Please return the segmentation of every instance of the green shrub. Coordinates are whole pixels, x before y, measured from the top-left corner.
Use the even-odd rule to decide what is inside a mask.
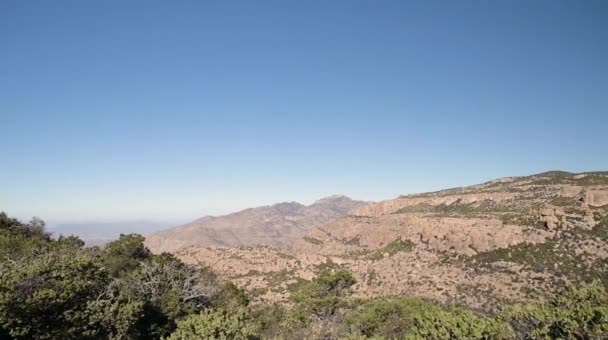
[[[13,235],[18,235],[26,237],[35,237],[42,238],[50,242],[50,235],[45,229],[45,222],[40,219],[35,217],[28,223],[23,223],[18,220],[14,218],[10,218],[6,213],[0,211],[0,232],[7,233]]]
[[[292,327],[288,327],[286,324],[289,316],[288,312],[284,306],[280,304],[275,303],[268,305],[263,305],[252,308],[251,312],[251,316],[255,323],[256,332],[260,337],[262,339],[275,339],[281,336],[286,336],[290,331]]]
[[[6,329],[14,339],[80,339],[97,334],[99,325],[92,316],[90,302],[95,301],[109,282],[109,277],[93,257],[83,254],[60,255],[50,254],[18,265],[11,262],[0,263],[0,328]]]
[[[439,310],[439,307],[431,303],[418,298],[411,298],[406,297],[393,299],[387,298],[364,301],[360,301],[353,303],[356,307],[351,311],[347,313],[344,319],[345,324],[351,337],[363,336],[365,337],[380,336],[388,338],[402,338],[411,331],[415,324],[415,316],[421,316],[426,310]]]
[[[567,197],[559,196],[552,199],[551,204],[558,206],[567,207],[575,206],[576,204],[576,199],[571,197]]]
[[[344,269],[333,271],[323,271],[312,281],[302,285],[292,296],[292,300],[296,303],[296,312],[304,319],[314,316],[321,320],[325,319],[333,315],[337,309],[345,304],[344,298],[350,295],[350,288],[357,282],[352,273]]]
[[[221,310],[207,310],[199,314],[192,315],[178,322],[176,330],[166,340],[188,340],[209,339],[226,340],[231,339],[235,340],[250,339],[254,339],[254,327],[245,320],[244,312],[237,312],[231,313]]]
[[[5,212],[0,212],[0,261],[7,260],[23,262],[27,261],[33,257],[46,253],[52,245],[49,234],[45,230],[45,223],[41,220],[34,217],[30,223],[23,223],[16,219],[8,217]]]
[[[385,246],[370,253],[367,257],[372,260],[379,260],[383,258],[385,253],[390,257],[400,252],[407,252],[412,251],[415,247],[415,243],[408,239],[404,240],[398,239],[389,243]]]
[[[494,262],[505,261],[516,263],[523,265],[525,270],[530,270],[536,272],[545,272],[553,274],[556,277],[565,277],[577,282],[585,282],[589,283],[595,279],[601,278],[604,274],[602,267],[586,265],[584,260],[572,248],[568,247],[566,243],[554,239],[541,243],[532,244],[530,243],[522,243],[510,246],[506,248],[500,248],[489,251],[479,253],[466,259],[466,263],[469,267],[477,269],[483,268],[493,270],[500,270],[493,267]]]
[[[512,331],[506,323],[496,320],[483,317],[476,314],[470,311],[461,309],[443,310],[429,309],[420,316],[415,316],[415,324],[411,331],[406,337],[406,339],[508,339],[513,337]]]
[[[606,337],[608,333],[608,291],[597,282],[580,288],[568,286],[545,303],[536,302],[525,304],[520,304],[505,308],[499,318],[510,323],[517,333],[524,338],[581,339],[597,339]]]
[[[217,298],[214,304],[220,306],[224,309],[228,311],[232,311],[239,310],[245,307],[247,307],[250,301],[248,296],[244,289],[237,287],[234,283],[230,282],[223,283],[223,285],[217,296]]]
[[[539,216],[526,213],[506,213],[501,215],[500,214],[500,219],[503,224],[508,225],[506,224],[526,226],[546,230],[546,223],[541,220]]]
[[[136,234],[131,234],[125,235],[121,234],[118,240],[113,241],[107,244],[104,249],[103,258],[105,266],[112,276],[118,276],[130,271],[138,267],[140,261],[151,258],[152,253],[145,247],[143,243],[145,239],[143,236]]]
[[[60,237],[56,240],[50,238],[44,231],[44,222],[35,220],[28,225],[0,214],[0,339],[159,339],[168,335],[175,329],[177,320],[219,303],[229,308],[242,304],[246,297],[238,288],[227,285],[222,288],[215,274],[206,268],[194,268],[185,264],[169,254],[152,255],[143,244],[143,237],[136,235],[124,235],[104,248],[83,248],[83,242],[76,237]]]
[[[307,242],[315,245],[319,245],[323,243],[324,242],[320,240],[313,237],[307,236],[306,236],[302,239]]]
[[[594,214],[594,219],[597,221],[595,226],[589,231],[587,232],[592,236],[597,237],[604,241],[608,241],[608,214],[606,214],[602,215],[601,213],[597,212],[595,213]]]

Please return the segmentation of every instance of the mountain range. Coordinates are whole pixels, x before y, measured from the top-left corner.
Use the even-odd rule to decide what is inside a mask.
[[[367,205],[367,202],[353,200],[343,195],[336,195],[321,199],[308,206],[295,202],[286,202],[273,205],[247,209],[223,216],[206,216],[185,225],[154,233],[146,237],[146,246],[156,253],[165,252],[173,252],[187,247],[261,245],[267,245],[275,247],[284,247],[303,236],[312,228],[334,221],[347,215],[354,209]]]

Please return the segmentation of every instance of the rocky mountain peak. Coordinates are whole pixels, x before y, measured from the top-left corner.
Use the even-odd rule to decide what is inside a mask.
[[[319,204],[331,204],[348,201],[352,202],[353,200],[350,198],[344,195],[340,194],[335,194],[337,195],[332,195],[325,197],[322,198],[314,202],[312,205]]]

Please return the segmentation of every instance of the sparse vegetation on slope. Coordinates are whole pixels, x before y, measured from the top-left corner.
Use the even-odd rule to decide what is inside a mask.
[[[503,271],[509,271],[508,263],[523,265],[522,269],[538,273],[551,273],[550,279],[558,283],[563,282],[563,278],[577,282],[590,282],[597,279],[603,281],[607,279],[608,268],[602,260],[588,260],[584,254],[578,254],[565,243],[558,240],[550,240],[544,243],[534,244],[525,243],[481,253],[466,259],[466,263],[471,268]]]
[[[414,249],[415,245],[416,244],[409,240],[398,239],[391,242],[385,246],[367,255],[367,258],[374,260],[380,260],[385,256],[390,257],[400,252],[408,252]]]
[[[604,241],[608,241],[608,213],[604,213],[596,212],[595,215],[595,219],[598,223],[589,231],[589,235],[596,237]]]

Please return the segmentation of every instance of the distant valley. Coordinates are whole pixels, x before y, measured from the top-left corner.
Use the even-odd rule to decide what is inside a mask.
[[[170,224],[166,222],[140,220],[138,221],[127,221],[97,222],[93,221],[87,222],[73,222],[69,223],[63,222],[49,222],[47,226],[48,230],[56,237],[63,235],[75,235],[81,238],[87,246],[102,245],[118,238],[120,234],[127,234],[131,233],[148,234],[166,228]]]

